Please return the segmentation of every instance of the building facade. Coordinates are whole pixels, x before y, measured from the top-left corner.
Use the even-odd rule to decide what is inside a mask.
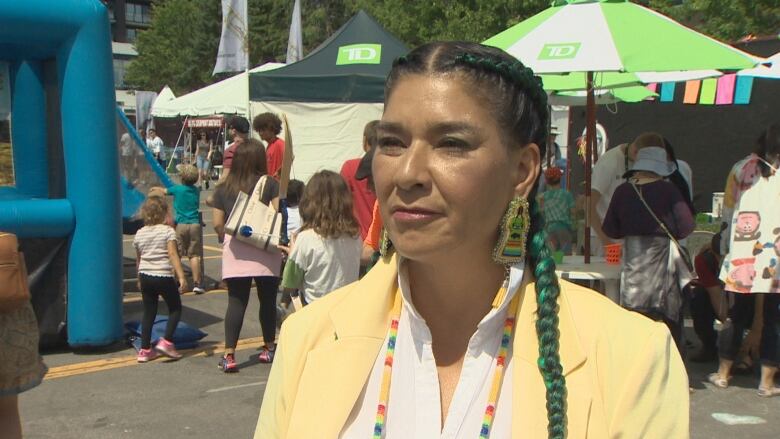
[[[139,33],[148,28],[151,23],[152,8],[151,0],[102,0],[109,10],[111,25],[114,80],[117,104],[131,117],[135,112],[135,91],[126,84],[124,79],[128,66],[138,54],[134,46]]]

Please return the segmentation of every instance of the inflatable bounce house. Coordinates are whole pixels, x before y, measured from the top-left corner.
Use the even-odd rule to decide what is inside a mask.
[[[0,164],[0,229],[19,235],[28,261],[34,306],[41,328],[43,345],[65,338],[71,346],[99,346],[114,342],[122,337],[122,226],[123,208],[127,218],[143,200],[142,190],[134,188],[132,181],[120,177],[120,129],[140,146],[139,136],[115,106],[110,30],[107,8],[98,0],[27,0],[0,2],[0,87],[0,120],[0,151],[8,163]],[[148,165],[148,150],[138,148]],[[156,180],[154,184],[171,184],[165,177]]]

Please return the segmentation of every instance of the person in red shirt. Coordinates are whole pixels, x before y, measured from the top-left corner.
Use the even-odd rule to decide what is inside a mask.
[[[340,173],[346,182],[352,195],[353,203],[353,212],[360,226],[360,233],[361,239],[365,240],[372,220],[372,211],[376,198],[370,186],[368,178],[371,170],[371,158],[377,137],[377,128],[378,121],[374,120],[365,125],[363,137],[363,146],[364,154],[363,158],[356,158],[345,161],[341,169]]]
[[[220,181],[224,180],[227,176],[231,167],[234,153],[236,148],[247,139],[249,131],[249,123],[247,119],[241,116],[234,116],[230,121],[228,125],[228,134],[234,140],[225,150],[223,157],[223,172],[221,176]]]
[[[285,147],[285,142],[277,136],[281,133],[282,125],[282,120],[275,114],[268,112],[257,115],[253,120],[252,127],[267,145],[266,149],[267,165],[268,174],[278,180],[280,176]]]

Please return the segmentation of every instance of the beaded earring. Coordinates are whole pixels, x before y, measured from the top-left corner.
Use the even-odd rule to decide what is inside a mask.
[[[493,260],[497,263],[504,265],[510,265],[521,261],[524,259],[526,251],[526,242],[530,224],[529,203],[525,197],[517,195],[512,199],[502,220],[500,227],[499,239],[493,251]]]
[[[383,227],[381,235],[379,246],[379,253],[382,258],[388,256],[392,248],[392,243],[390,240],[387,230]]]

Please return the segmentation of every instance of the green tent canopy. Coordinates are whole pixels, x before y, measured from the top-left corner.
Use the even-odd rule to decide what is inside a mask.
[[[387,31],[365,12],[361,10],[328,39],[306,57],[298,62],[272,71],[251,73],[249,84],[251,101],[298,102],[383,102],[385,80],[396,58],[407,53],[408,49],[401,41]]]

